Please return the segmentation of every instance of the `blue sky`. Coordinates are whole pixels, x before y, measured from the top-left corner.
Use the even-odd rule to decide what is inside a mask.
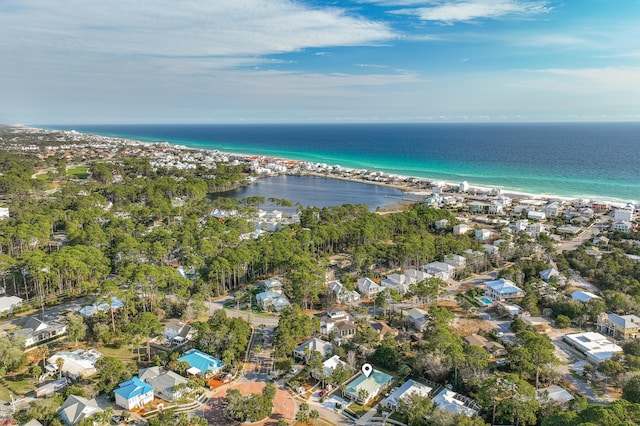
[[[56,124],[65,123],[169,123],[433,121],[569,121],[640,120],[640,0],[358,0],[330,1],[308,0],[0,0],[0,123]]]

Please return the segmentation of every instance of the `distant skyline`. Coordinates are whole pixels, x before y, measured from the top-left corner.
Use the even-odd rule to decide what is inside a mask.
[[[345,1],[293,0],[113,0],[98,2],[82,0],[1,0],[0,5],[0,123],[49,124],[118,123],[211,123],[503,121],[640,121],[640,0],[359,0]]]

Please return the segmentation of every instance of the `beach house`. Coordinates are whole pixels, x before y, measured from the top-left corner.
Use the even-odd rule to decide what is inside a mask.
[[[187,371],[190,374],[206,378],[211,377],[223,369],[222,361],[210,355],[196,349],[192,349],[176,360],[186,362],[190,365]]]
[[[614,313],[601,313],[597,319],[597,329],[602,333],[613,337],[618,340],[637,339],[640,335],[640,317],[633,315],[618,315]]]
[[[371,299],[376,297],[378,294],[384,290],[384,288],[373,281],[369,278],[362,278],[357,280],[357,289],[363,297]]]
[[[155,396],[169,402],[172,402],[178,399],[188,390],[187,388],[188,380],[172,371],[165,370],[160,367],[152,367],[139,370],[139,378],[146,383],[153,387]]]
[[[154,388],[148,384],[142,381],[138,377],[135,377],[120,384],[118,388],[114,390],[115,398],[115,404],[128,410],[143,407],[153,401],[154,397]]]
[[[505,279],[499,279],[497,280],[485,282],[485,295],[494,301],[499,301],[522,298],[524,295],[524,291],[516,286],[512,281]]]
[[[431,393],[434,388],[423,384],[411,379],[409,379],[399,387],[392,389],[388,396],[381,402],[382,406],[390,410],[397,410],[400,406],[401,401],[405,401],[412,396],[418,396],[426,398],[431,396]]]
[[[420,308],[412,308],[407,314],[407,319],[414,328],[419,331],[424,331],[428,323],[427,317],[428,313]]]
[[[84,419],[93,417],[94,415],[103,411],[98,405],[95,399],[88,400],[90,399],[75,395],[70,395],[65,401],[59,409],[58,414],[61,420],[68,426],[72,426],[78,424]]]
[[[377,396],[393,382],[393,377],[380,371],[374,369],[368,377],[363,374],[359,375],[356,379],[347,384],[344,392],[344,396],[349,399],[353,400],[363,405],[366,404]]]

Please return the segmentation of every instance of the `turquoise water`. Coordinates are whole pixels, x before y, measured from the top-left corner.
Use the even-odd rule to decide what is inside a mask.
[[[61,128],[148,141],[163,141],[198,148],[310,161],[361,169],[378,170],[402,175],[444,180],[456,183],[465,180],[474,185],[541,194],[623,201],[640,199],[640,123],[606,123],[498,124],[492,123],[434,124],[354,124],[332,125],[123,125],[65,126]]]

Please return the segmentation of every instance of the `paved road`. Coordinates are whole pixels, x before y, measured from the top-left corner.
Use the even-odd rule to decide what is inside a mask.
[[[268,327],[274,327],[278,325],[279,317],[274,315],[267,315],[260,313],[260,314],[247,311],[225,308],[223,304],[234,300],[232,296],[228,296],[213,302],[204,302],[208,309],[212,312],[216,310],[225,309],[229,317],[239,317],[245,319],[253,325],[256,326],[263,324]]]

